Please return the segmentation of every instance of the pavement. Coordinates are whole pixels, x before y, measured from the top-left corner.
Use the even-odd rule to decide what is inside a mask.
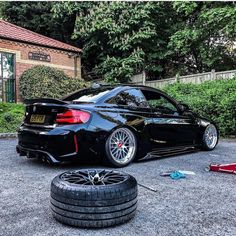
[[[236,140],[221,140],[215,150],[210,152],[197,152],[176,156],[134,163],[122,170],[136,177],[140,184],[156,191],[151,191],[144,187],[139,186],[139,200],[137,213],[134,219],[127,223],[116,227],[95,230],[81,229],[63,225],[56,221],[52,216],[49,207],[50,183],[53,177],[63,171],[89,167],[101,167],[101,165],[83,164],[69,164],[57,166],[51,166],[36,160],[19,157],[15,151],[16,139],[0,140],[0,235],[8,236],[43,236],[50,235],[57,236],[68,235],[99,236],[138,235],[153,236],[157,235],[166,236],[172,235],[179,236],[192,235],[236,236],[236,175],[213,172],[207,172],[203,169],[211,163],[225,163],[236,162]],[[170,170],[183,170],[194,171],[197,175],[189,176],[185,179],[173,180],[168,177],[161,177],[160,172]]]

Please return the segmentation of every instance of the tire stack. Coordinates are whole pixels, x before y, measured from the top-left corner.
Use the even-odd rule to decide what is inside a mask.
[[[73,226],[87,228],[99,228],[112,226],[124,223],[133,218],[135,214],[137,206],[137,180],[132,176],[121,172],[109,170],[85,170],[69,171],[55,177],[51,184],[51,191],[50,206],[55,219],[62,223]]]

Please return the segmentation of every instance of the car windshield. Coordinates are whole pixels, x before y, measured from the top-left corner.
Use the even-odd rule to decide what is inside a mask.
[[[101,98],[105,95],[109,93],[112,90],[110,89],[101,90],[99,89],[85,89],[70,95],[62,100],[66,101],[70,101],[74,103],[95,103]]]

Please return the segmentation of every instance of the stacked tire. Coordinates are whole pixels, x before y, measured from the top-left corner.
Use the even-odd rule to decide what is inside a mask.
[[[50,206],[55,219],[62,223],[78,227],[91,228],[99,228],[112,226],[124,223],[133,218],[135,214],[137,206],[137,196],[138,192],[136,179],[132,176],[122,172],[107,170],[85,170],[69,171],[55,177],[51,184],[51,191]]]

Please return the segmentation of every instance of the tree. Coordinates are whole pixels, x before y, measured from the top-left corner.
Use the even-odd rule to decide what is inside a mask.
[[[155,3],[149,2],[145,3],[133,2],[100,2],[89,6],[85,11],[81,11],[81,3],[65,3],[58,3],[61,5],[56,9],[64,9],[56,12],[65,12],[71,9],[77,12],[77,16],[73,38],[82,40],[84,44],[83,53],[86,60],[85,65],[89,70],[94,69],[98,73],[102,74],[108,81],[118,80],[119,81],[127,81],[132,75],[145,69],[150,75],[159,73],[160,77],[166,73],[166,59],[168,51],[167,46],[171,31],[171,26],[174,22],[174,17],[169,17],[175,13],[170,9],[170,3]]]
[[[74,43],[83,49],[82,62],[86,71],[93,71],[105,78],[110,82],[116,81],[125,82],[134,74],[146,70],[149,79],[158,79],[173,76],[178,73],[182,75],[207,71],[212,69],[221,70],[235,69],[236,57],[234,48],[236,32],[236,4],[232,2],[140,2],[68,2],[0,2],[1,15],[9,21],[32,30],[63,41],[69,43]]]
[[[177,30],[172,34],[169,46],[170,52],[177,61],[176,65],[178,66],[181,73],[192,73],[208,71],[212,69],[222,70],[233,69],[236,62],[235,50],[233,50],[233,44],[235,43],[236,29],[236,7],[235,3],[223,2],[174,2],[173,7],[178,14],[178,17],[181,18],[181,23],[177,26]]]
[[[48,1],[50,2],[14,2],[0,2],[0,16],[4,19],[12,23],[25,28],[52,38],[69,43],[76,44],[72,39],[71,41],[71,36],[73,32],[76,15],[71,14],[69,15],[67,14],[62,17],[58,18],[57,19],[53,18],[52,7],[55,3]]]
[[[105,2],[91,3],[85,6],[84,3],[72,2],[56,3],[56,15],[68,12],[77,14],[73,37],[81,41],[84,52],[84,66],[89,70],[94,70],[102,75],[109,81],[119,80],[120,81],[126,81],[135,73],[145,70],[150,78],[156,79],[174,75],[177,73],[184,74],[201,72],[213,69],[221,70],[234,68],[235,62],[235,52],[232,48],[232,44],[235,40],[236,24],[235,4],[227,2],[174,2],[170,3],[164,2]]]

